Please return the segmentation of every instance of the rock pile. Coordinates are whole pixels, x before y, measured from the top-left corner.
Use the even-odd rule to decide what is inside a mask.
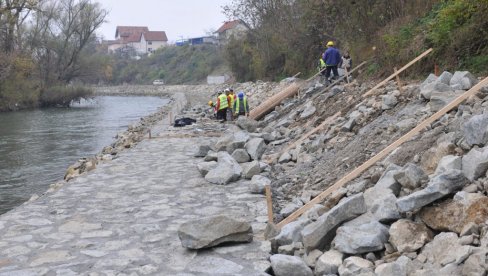
[[[328,196],[322,204],[315,205],[298,219],[284,226],[278,234],[271,239],[272,248],[271,269],[275,275],[485,275],[488,268],[488,130],[484,111],[488,103],[488,86],[482,91],[442,117],[362,174],[355,180]],[[275,220],[280,221],[294,212],[335,182],[389,145],[432,114],[476,84],[478,80],[468,72],[444,73],[438,77],[431,75],[420,85],[413,84],[399,88],[391,81],[373,97],[363,98],[362,94],[370,88],[371,84],[354,82],[323,92],[320,84],[311,83],[303,84],[301,96],[286,100],[259,123],[242,118],[213,145],[201,145],[197,155],[205,159],[197,166],[209,183],[226,184],[239,178],[251,179],[249,192],[262,194],[265,185],[271,185],[274,198]],[[333,122],[308,138],[295,148],[285,148],[338,111],[343,111]]]

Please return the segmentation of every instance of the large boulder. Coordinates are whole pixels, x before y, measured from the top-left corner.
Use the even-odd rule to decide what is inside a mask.
[[[444,266],[451,263],[459,265],[469,257],[473,251],[471,246],[464,246],[460,244],[458,237],[455,233],[449,232],[443,232],[434,237],[433,241],[425,245],[421,252],[427,259],[428,262],[434,264]]]
[[[259,175],[255,175],[251,178],[250,187],[250,192],[254,194],[264,194],[265,190],[265,188],[267,185],[271,185],[271,181],[269,178]]]
[[[314,105],[313,107],[313,103],[314,102],[310,101],[305,105],[304,109],[300,115],[300,119],[306,119],[313,115],[316,111],[316,109]]]
[[[223,243],[236,242],[251,242],[253,238],[252,229],[251,225],[247,222],[238,220],[227,216],[221,215],[219,216],[209,217],[183,223],[178,230],[178,236],[183,247],[194,249],[199,249],[212,247]]]
[[[488,146],[480,149],[475,148],[471,149],[467,154],[462,157],[462,170],[464,174],[468,179],[472,181],[477,179],[481,176],[485,174],[488,169]]]
[[[388,240],[389,235],[387,227],[376,221],[371,221],[371,222],[357,226],[342,226],[337,229],[336,236],[333,241],[334,247],[337,250],[343,253],[352,255],[376,251],[384,249],[384,245]]]
[[[427,176],[421,168],[416,165],[412,163],[407,163],[401,170],[394,174],[394,177],[400,185],[411,190],[413,190],[421,186],[422,181],[426,181],[428,178]]]
[[[405,219],[401,219],[392,224],[389,230],[389,240],[390,244],[396,248],[398,252],[402,253],[407,252],[414,252],[419,249],[423,247],[424,244],[432,240],[433,234],[425,225],[421,223],[417,223],[410,220]]]
[[[382,98],[382,110],[388,110],[394,108],[398,102],[397,98],[393,95],[384,95]]]
[[[359,275],[366,276],[373,276],[374,274],[373,270],[375,265],[371,262],[365,259],[359,257],[353,256],[345,259],[342,265],[338,268],[339,275],[344,276],[355,276]]]
[[[486,274],[488,270],[488,249],[485,248],[475,253],[470,256],[469,257],[464,263],[464,265],[462,269],[462,275],[486,275]]]
[[[437,205],[423,208],[419,213],[420,217],[429,227],[438,231],[450,231],[460,234],[464,227],[471,223],[480,224],[488,220],[488,197],[478,194],[471,194],[463,192],[459,192],[454,198],[453,200],[447,200]]]
[[[481,114],[473,116],[462,125],[462,131],[466,141],[470,146],[477,145],[485,145],[488,141],[488,114]]]
[[[408,274],[408,268],[411,261],[408,257],[404,256],[400,256],[395,262],[388,263],[384,263],[377,266],[374,272],[375,272],[376,276],[407,276]]]
[[[460,87],[460,89],[468,90],[478,83],[478,81],[474,75],[467,71],[456,71],[452,77],[450,81],[450,85],[456,87]]]
[[[226,151],[231,154],[233,153],[235,149],[242,148],[246,145],[245,144],[250,138],[249,134],[243,131],[241,131],[227,130],[219,139],[214,146],[215,151],[219,152],[222,151]]]
[[[236,121],[237,126],[238,126],[242,129],[250,133],[251,133],[255,132],[258,126],[258,122],[245,116],[239,116],[237,120]]]
[[[401,189],[401,185],[398,182],[394,177],[395,174],[402,169],[401,167],[394,164],[390,164],[386,169],[380,178],[375,185],[375,188],[384,189],[390,189],[396,197],[399,193]]]
[[[245,144],[245,147],[250,156],[253,160],[259,160],[263,154],[266,148],[265,144],[264,139],[260,138],[254,138],[250,140]]]
[[[261,169],[259,161],[254,161],[247,163],[243,163],[241,164],[242,170],[242,177],[246,179],[250,179],[254,176],[259,174],[261,171]]]
[[[271,245],[273,252],[277,252],[278,247],[285,245],[289,245],[295,242],[302,242],[302,236],[301,232],[305,226],[309,224],[311,221],[304,219],[300,219],[289,223],[282,227],[281,231],[278,235],[271,239]]]
[[[242,169],[240,165],[226,152],[218,152],[218,162],[217,167],[211,170],[206,174],[205,179],[211,183],[224,185],[234,181],[238,180],[242,173]]]
[[[364,196],[367,209],[378,221],[383,222],[387,222],[398,219],[401,217],[396,204],[397,198],[390,189],[373,187],[364,192]]]
[[[445,71],[437,78],[436,82],[442,83],[448,85],[450,85],[450,82],[452,78],[453,74],[447,71]]]
[[[303,260],[298,257],[279,254],[271,256],[270,261],[271,259],[271,266],[275,276],[312,276],[313,274],[312,270],[307,266]]]
[[[366,212],[367,210],[362,193],[346,198],[341,201],[334,207],[326,213],[321,216],[314,222],[305,227],[302,232],[304,248],[308,251],[315,249],[322,249],[333,239],[335,228],[343,222],[356,217]]]
[[[210,145],[206,144],[205,145],[201,145],[197,146],[197,147],[194,154],[192,155],[195,157],[205,157],[207,154],[211,149]]]
[[[442,92],[432,92],[430,98],[429,105],[430,109],[432,112],[436,112],[443,108],[445,106],[452,102],[453,100],[463,93],[463,91],[461,90],[456,90],[458,91]]]
[[[431,83],[424,85],[426,86],[421,86],[421,90],[420,93],[423,98],[427,99],[431,99],[433,93],[446,93],[455,91],[448,85],[440,82],[433,82]]]
[[[246,150],[244,149],[237,149],[232,153],[232,157],[239,163],[245,163],[250,161],[250,157]]]
[[[336,250],[329,250],[319,257],[315,265],[315,269],[314,271],[315,275],[319,275],[338,274],[338,270],[339,266],[341,266],[344,258],[344,254]]]
[[[435,171],[435,175],[437,175],[445,172],[451,170],[461,170],[462,168],[462,159],[460,156],[450,155],[446,155],[440,160]]]
[[[211,170],[216,168],[218,163],[215,161],[212,161],[208,162],[201,162],[197,164],[197,167],[199,171],[202,176],[206,176],[207,173]]]
[[[464,176],[462,172],[458,170],[452,170],[436,176],[430,181],[426,188],[423,189],[401,198],[397,200],[397,206],[401,212],[408,212],[422,207],[433,202],[434,201],[454,192],[464,187],[465,184],[468,183],[468,179]]]

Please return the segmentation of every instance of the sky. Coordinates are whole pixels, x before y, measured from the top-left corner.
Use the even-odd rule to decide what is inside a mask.
[[[114,39],[116,26],[147,26],[150,31],[165,31],[170,43],[180,39],[197,37],[206,35],[210,31],[215,31],[227,20],[226,16],[222,13],[222,5],[230,4],[233,0],[96,0],[103,8],[109,12],[105,23],[98,29],[97,34],[103,36],[104,39]]]

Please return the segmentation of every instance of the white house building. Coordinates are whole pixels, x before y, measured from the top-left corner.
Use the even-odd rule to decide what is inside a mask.
[[[108,51],[113,52],[123,47],[130,47],[134,49],[138,54],[149,54],[162,47],[167,46],[168,40],[165,31],[149,31],[148,27],[142,26],[117,26],[114,41],[108,41]]]

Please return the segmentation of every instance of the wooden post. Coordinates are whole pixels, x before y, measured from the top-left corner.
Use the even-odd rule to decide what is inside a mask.
[[[382,159],[405,142],[411,139],[415,135],[428,126],[440,118],[445,114],[471,96],[475,94],[484,86],[488,86],[488,77],[487,77],[469,90],[458,97],[431,116],[420,123],[413,129],[391,144],[367,161],[346,175],[309,202],[276,225],[280,228],[297,218],[316,204],[320,203],[330,194],[358,176],[378,161]]]
[[[151,136],[151,129],[149,129],[148,132],[149,139],[153,138]]]
[[[435,64],[434,67],[434,72],[435,76],[439,76],[439,68],[437,64]]]
[[[400,92],[403,93],[403,89],[402,84],[398,73],[396,76],[397,85]],[[397,73],[397,69],[398,68],[394,67],[394,72]]]
[[[391,75],[383,81],[381,82],[377,85],[364,94],[363,97],[369,96],[371,94],[377,89],[385,84],[390,80],[394,78],[394,77],[402,72],[430,53],[431,52],[434,50],[431,48],[429,49],[414,59],[404,66],[398,71]]]
[[[172,119],[173,115],[172,117],[172,111],[169,111],[169,117],[168,115],[169,119],[169,125],[172,125],[173,120]]]
[[[268,222],[272,224],[274,224],[273,217],[272,202],[272,198],[270,185],[266,185],[265,188],[265,189],[267,204]]]

